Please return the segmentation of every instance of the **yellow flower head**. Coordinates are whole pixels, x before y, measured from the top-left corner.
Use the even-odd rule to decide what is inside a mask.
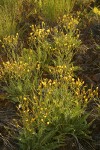
[[[25,97],[22,99],[25,101],[28,99]]]
[[[47,126],[48,125],[51,123],[47,122]]]
[[[96,7],[94,7],[93,12],[96,14],[98,12],[98,8]]]
[[[100,15],[100,10],[96,7],[94,7],[93,12],[98,15]]]

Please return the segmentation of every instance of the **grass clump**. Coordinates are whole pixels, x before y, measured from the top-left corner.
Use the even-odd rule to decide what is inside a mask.
[[[4,37],[3,36],[11,34],[15,34],[16,32],[16,23],[14,19],[10,13],[9,14],[7,9],[0,8],[0,37]]]
[[[2,38],[6,36],[13,35],[15,35],[17,31],[17,21],[20,15],[21,8],[22,2],[22,0],[21,1],[17,0],[19,1],[15,0],[8,0],[10,1],[6,0],[2,0],[1,2],[0,0],[0,38]]]
[[[71,11],[72,11],[73,8],[75,3],[75,0],[73,2],[70,0],[65,1],[67,0],[61,0],[63,1],[57,0],[56,2],[53,0],[50,1],[46,0],[42,2],[41,3],[41,7],[43,14],[45,17],[47,21],[47,22],[52,23],[50,22],[55,23],[58,19],[59,17],[64,15],[66,12],[67,14]]]

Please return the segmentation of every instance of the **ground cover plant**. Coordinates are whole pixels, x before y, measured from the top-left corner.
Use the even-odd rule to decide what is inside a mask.
[[[100,10],[98,2],[94,2],[93,0],[85,0],[80,2],[79,0],[56,0],[58,1],[50,0],[23,0],[19,1],[13,0],[14,1],[2,0],[0,3],[0,48],[0,93],[0,114],[4,117],[0,117],[0,141],[1,149],[31,150],[63,150],[67,149],[72,150],[88,150],[98,150],[99,148],[100,136],[98,132],[99,131],[100,117],[99,81],[100,65],[99,61],[100,57],[99,29],[100,23]],[[86,69],[91,69],[90,72],[94,72],[94,67],[96,70],[96,74],[91,75],[92,80],[85,75],[89,73]],[[98,54],[98,61],[94,60],[93,64],[91,64],[90,57],[90,51],[96,58]],[[85,38],[89,36],[89,41]],[[95,30],[96,25],[99,27]],[[91,49],[91,43],[92,42],[93,46]],[[4,14],[6,18],[3,18]]]

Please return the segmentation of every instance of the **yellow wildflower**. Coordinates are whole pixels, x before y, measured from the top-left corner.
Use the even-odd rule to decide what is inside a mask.
[[[47,122],[47,126],[48,125],[51,123]]]
[[[42,122],[45,120],[41,119]]]
[[[25,101],[28,99],[25,97],[22,99]]]
[[[98,15],[100,15],[100,10],[96,7],[94,7],[93,12]]]

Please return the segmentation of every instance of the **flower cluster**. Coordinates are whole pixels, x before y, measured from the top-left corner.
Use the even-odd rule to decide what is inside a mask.
[[[14,61],[13,62],[7,61],[8,62],[3,62],[3,64],[4,70],[3,68],[4,72],[4,75],[8,74],[9,75],[13,78],[14,77],[15,77],[18,78],[16,77],[22,78],[29,72],[30,72],[32,68],[31,67],[28,63],[25,63],[21,61],[18,62]]]
[[[65,64],[62,65],[57,66],[53,67],[54,66],[48,66],[48,68],[51,75],[52,73],[52,77],[53,76],[56,78],[60,78],[60,79],[71,74],[73,74],[74,68],[75,70],[74,66],[70,66],[70,67],[69,69],[69,66],[68,66]]]
[[[71,30],[72,31],[76,30],[77,26],[79,23],[79,16],[76,18],[71,15],[64,15],[62,19],[60,19],[60,24],[67,30]]]
[[[1,41],[2,45],[2,48],[7,48],[5,47],[14,48],[18,45],[18,40],[19,36],[17,32],[15,36],[13,35],[8,36],[3,38],[3,41]]]
[[[31,25],[30,27],[32,31],[31,32],[29,37],[29,41],[33,41],[33,42],[37,40],[37,39],[40,40],[41,38],[42,42],[44,38],[47,38],[50,33],[50,29],[45,29],[44,26],[42,28],[38,27],[34,26],[36,25]]]

